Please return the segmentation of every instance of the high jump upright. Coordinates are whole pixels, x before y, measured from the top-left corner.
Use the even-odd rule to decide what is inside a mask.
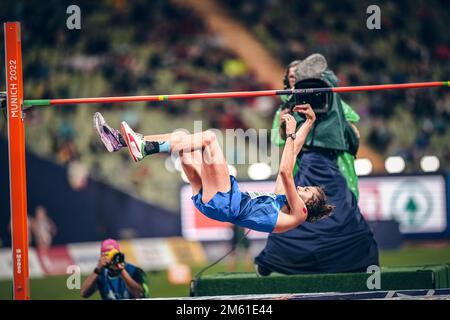
[[[23,89],[22,66],[21,39],[21,26],[19,22],[4,22],[5,54],[6,86],[7,104],[8,143],[9,161],[10,195],[12,248],[13,270],[13,298],[19,300],[30,300],[29,272],[28,255],[28,230],[27,207],[26,172],[25,157],[25,136],[23,106]]]

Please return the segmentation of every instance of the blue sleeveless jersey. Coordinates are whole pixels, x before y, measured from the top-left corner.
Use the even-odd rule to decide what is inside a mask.
[[[282,207],[287,204],[287,199],[285,195],[279,195],[274,193],[252,192],[242,192],[242,197],[241,201],[239,218],[236,222],[237,225],[244,226],[251,229],[271,233],[275,227],[279,213]]]
[[[232,176],[230,176],[231,189],[227,192],[217,192],[215,196],[205,205],[202,201],[202,190],[196,195],[192,197],[194,204],[200,212],[212,219],[225,222],[229,222],[250,229],[263,232],[271,233],[275,227],[278,217],[281,208],[288,203],[285,195],[278,195],[273,193],[251,192],[240,192],[236,179]]]

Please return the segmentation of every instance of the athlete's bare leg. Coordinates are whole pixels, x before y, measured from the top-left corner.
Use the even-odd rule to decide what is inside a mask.
[[[196,193],[203,187],[202,200],[205,203],[212,199],[217,192],[228,192],[231,186],[228,167],[215,135],[212,131],[205,131],[189,135],[185,133],[180,132],[169,134],[154,135],[146,136],[144,139],[133,131],[125,122],[121,122],[121,130],[131,155],[135,161],[140,161],[147,155],[158,152],[168,152],[180,155],[183,159],[182,163],[188,177],[193,184],[193,192]],[[200,151],[202,157],[200,162],[198,153],[193,151]],[[197,163],[197,165],[188,164],[193,161]],[[201,182],[199,182],[198,176],[200,176]]]
[[[191,186],[193,195],[197,195],[202,187],[201,172],[202,153],[200,150],[196,150],[192,152],[180,152],[180,159],[183,170]]]
[[[205,137],[208,143],[207,144],[203,151],[203,160],[201,166],[201,175],[203,191],[202,194],[202,199],[203,203],[209,202],[217,192],[227,192],[231,189],[230,177],[227,163],[224,157],[221,149],[217,141],[217,139],[214,133],[210,131],[205,131]]]
[[[228,192],[231,187],[228,167],[215,135],[211,130],[191,135],[181,136],[174,139],[170,140],[172,152],[178,152],[181,154],[183,167],[193,189],[195,195],[202,187],[202,202],[205,203],[209,202],[217,192]],[[198,176],[200,176],[200,184],[198,181]]]

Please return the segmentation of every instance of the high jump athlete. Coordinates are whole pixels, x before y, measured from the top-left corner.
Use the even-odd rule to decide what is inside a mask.
[[[287,140],[282,156],[274,193],[241,192],[234,176],[230,176],[227,163],[214,133],[210,131],[206,131],[189,135],[179,132],[166,134],[145,136],[135,133],[126,122],[121,122],[121,133],[107,124],[99,112],[94,115],[94,125],[104,144],[110,152],[117,151],[126,146],[135,162],[140,161],[150,154],[162,152],[174,152],[179,154],[183,169],[191,185],[193,194],[192,199],[194,204],[201,213],[210,218],[220,221],[228,222],[253,230],[270,233],[280,233],[294,228],[306,221],[313,222],[331,214],[333,206],[326,203],[326,197],[323,189],[315,186],[296,187],[292,173],[295,161],[316,118],[310,105],[297,105],[293,111],[305,114],[306,120],[295,134],[296,120],[292,115],[288,114],[283,115],[283,119],[286,123],[286,134]]]

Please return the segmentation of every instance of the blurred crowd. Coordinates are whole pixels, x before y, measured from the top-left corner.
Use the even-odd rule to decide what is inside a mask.
[[[340,86],[431,81],[444,81],[450,78],[450,35],[444,31],[450,20],[450,14],[447,1],[377,1],[381,15],[381,29],[368,30],[366,20],[370,15],[365,10],[374,2],[343,0],[338,1],[250,0],[245,1],[231,0],[227,2],[230,12],[249,28],[268,49],[286,65],[293,60],[303,58],[312,53],[317,52],[326,55],[330,66],[338,76]],[[418,164],[421,157],[426,154],[438,155],[445,169],[449,169],[450,153],[448,146],[450,139],[450,96],[447,88],[435,89],[348,94],[342,96],[362,115],[361,129],[364,140],[383,156],[399,155],[405,158],[410,172],[420,170]]]
[[[268,89],[266,85],[256,82],[252,73],[240,59],[223,46],[220,37],[211,35],[206,29],[201,19],[189,10],[174,6],[168,1],[78,1],[81,11],[81,30],[70,30],[66,28],[66,7],[73,3],[51,0],[43,3],[27,1],[9,1],[0,15],[7,17],[20,17],[22,30],[25,95],[27,99],[187,93],[254,90]],[[92,117],[95,111],[101,111],[112,126],[119,127],[120,121],[125,120],[135,129],[146,134],[169,132],[182,127],[193,132],[194,120],[201,121],[202,130],[210,128],[225,129],[229,128],[270,127],[271,117],[276,100],[270,100],[267,108],[267,99],[230,99],[222,100],[183,101],[166,103],[145,103],[86,105],[72,105],[34,108],[26,112],[27,131],[27,147],[36,153],[68,167],[69,179],[75,190],[83,188],[88,174],[130,193],[176,209],[179,202],[163,200],[178,194],[181,177],[178,171],[171,173],[163,169],[167,158],[163,155],[136,165],[132,164],[126,151],[112,156],[108,154],[93,130]],[[165,186],[154,191],[154,185]],[[263,108],[262,112],[253,112],[256,108]]]
[[[19,19],[22,23],[25,97],[29,99],[232,91],[267,89],[267,85],[258,82],[242,60],[225,48],[220,37],[210,33],[196,13],[163,0],[144,0],[78,1],[81,11],[81,30],[68,30],[66,25],[68,1],[49,0],[42,2],[3,0],[0,12],[1,21]],[[441,80],[450,79],[450,38],[444,31],[450,20],[445,1],[380,1],[382,16],[381,30],[367,30],[366,25],[366,2],[342,1],[331,2],[264,0],[231,0],[223,3],[237,19],[244,23],[271,52],[285,64],[314,52],[324,53],[340,80],[340,85],[351,85]],[[179,195],[180,174],[167,165],[166,156],[160,155],[133,166],[126,151],[113,156],[107,153],[94,132],[91,119],[94,111],[101,111],[110,124],[117,127],[122,119],[145,134],[169,132],[181,127],[193,132],[194,120],[202,121],[202,128],[270,128],[272,117],[279,101],[270,98],[185,101],[166,103],[148,103],[38,107],[26,112],[27,132],[27,147],[34,152],[68,167],[74,189],[82,189],[86,184],[86,176],[90,175],[132,194],[173,209],[178,209],[178,201],[166,201]],[[418,160],[424,154],[437,154],[447,170],[450,162],[449,137],[450,96],[445,89],[434,89],[352,94],[343,96],[362,116],[360,130],[365,141],[383,155],[403,155],[409,162],[409,170],[416,171]],[[246,178],[246,170],[238,169],[238,174]],[[4,79],[0,76],[0,85],[4,88]]]

